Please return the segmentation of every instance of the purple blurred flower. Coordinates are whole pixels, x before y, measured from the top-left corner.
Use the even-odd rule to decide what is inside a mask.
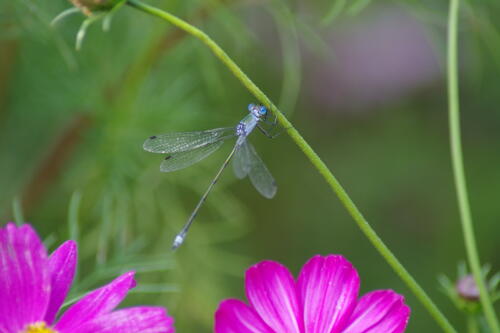
[[[89,293],[73,305],[57,320],[54,320],[70,288],[75,272],[77,257],[77,250],[75,241],[66,241],[49,256],[43,244],[31,226],[25,225],[18,227],[11,223],[0,230],[0,333],[133,333],[137,332],[158,333],[173,333],[173,319],[167,316],[165,309],[158,307],[134,307],[113,311],[124,298],[130,289],[135,287],[134,272],[125,273],[106,285]]]
[[[370,110],[376,107],[385,107],[426,89],[432,88],[435,83],[443,77],[436,51],[425,25],[400,6],[374,5],[355,18],[334,24],[326,33],[325,39],[333,51],[326,57],[319,58],[313,54],[309,56],[306,65],[307,78],[305,87],[317,104],[332,110],[357,111]]]
[[[459,296],[466,300],[473,301],[478,301],[480,297],[480,293],[474,278],[472,274],[467,274],[459,279],[456,284],[456,290]]]
[[[370,292],[357,300],[360,282],[356,269],[341,255],[330,255],[325,257],[315,256],[305,264],[296,282],[286,267],[274,261],[263,261],[251,267],[246,274],[246,293],[250,306],[241,301],[232,299],[226,300],[221,303],[215,315],[215,333],[339,333],[399,333],[405,330],[411,310],[404,302],[404,298],[391,290],[381,290]]]

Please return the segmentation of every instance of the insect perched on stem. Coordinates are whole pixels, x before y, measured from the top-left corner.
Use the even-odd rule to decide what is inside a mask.
[[[253,146],[246,139],[254,129],[258,127],[267,137],[274,137],[260,123],[267,123],[274,126],[276,122],[267,122],[268,110],[262,105],[248,104],[249,113],[234,127],[219,128],[202,131],[170,133],[149,137],[142,147],[147,151],[155,153],[167,154],[160,166],[161,172],[169,172],[185,168],[198,162],[215,152],[227,139],[237,137],[235,145],[198,203],[184,226],[175,238],[172,247],[174,249],[178,248],[182,243],[199,210],[224,170],[233,158],[234,171],[238,179],[242,179],[248,175],[252,183],[259,193],[268,198],[272,198],[276,194],[277,188],[275,180],[256,152]]]

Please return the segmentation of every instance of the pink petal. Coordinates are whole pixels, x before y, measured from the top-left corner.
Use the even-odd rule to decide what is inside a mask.
[[[273,333],[273,331],[266,325],[255,311],[244,303],[238,300],[229,299],[222,302],[216,312],[215,317],[215,333]]]
[[[174,333],[173,323],[173,319],[167,315],[165,308],[153,307],[134,307],[111,312],[98,317],[90,321],[71,331],[65,331],[68,333],[152,333]]]
[[[379,290],[364,295],[359,301],[351,317],[348,328],[343,331],[343,333],[357,333],[361,332],[378,333],[397,333],[404,332],[409,319],[410,309],[404,302],[404,297],[390,290]]]
[[[47,266],[47,253],[41,241],[31,226],[25,225],[18,227],[9,222],[6,227],[0,229],[0,332],[20,332],[26,324],[43,320],[49,300],[50,290],[50,278]]]
[[[52,253],[49,259],[48,265],[51,276],[51,295],[49,305],[45,317],[45,322],[50,324],[52,323],[70,288],[75,274],[77,259],[77,246],[75,242],[71,240],[64,243]]]
[[[89,293],[76,303],[69,308],[63,315],[59,321],[55,326],[55,330],[63,332],[72,332],[81,325],[113,310],[124,298],[130,289],[135,287],[134,272],[129,272],[122,275],[106,285]]]
[[[297,284],[300,299],[303,306],[305,333],[324,333],[339,332],[346,324],[356,304],[356,299],[358,294],[360,281],[356,269],[344,257],[337,255],[331,255],[324,257],[318,255],[312,258],[305,264],[300,273]]]
[[[256,311],[266,324],[276,332],[297,333],[302,332],[302,326],[301,314],[297,298],[295,285],[293,277],[287,268],[276,262],[270,261],[263,261],[249,268],[246,273],[246,293],[251,305]]]

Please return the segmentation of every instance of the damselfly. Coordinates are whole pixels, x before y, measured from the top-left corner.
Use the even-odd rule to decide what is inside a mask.
[[[176,236],[173,243],[173,249],[178,248],[183,242],[199,210],[210,192],[233,157],[233,167],[237,178],[242,179],[248,175],[255,188],[266,198],[272,198],[276,193],[277,187],[274,179],[256,152],[254,148],[247,140],[248,135],[257,127],[264,133],[269,136],[268,132],[261,126],[261,122],[265,122],[268,114],[268,110],[264,106],[249,104],[248,108],[249,114],[245,117],[234,127],[220,128],[202,131],[171,133],[153,136],[146,140],[143,147],[146,151],[155,153],[168,154],[160,166],[161,172],[170,172],[188,167],[202,160],[214,152],[228,139],[237,137],[235,145],[198,203],[182,229]]]

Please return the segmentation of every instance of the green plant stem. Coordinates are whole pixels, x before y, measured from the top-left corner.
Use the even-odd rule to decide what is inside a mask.
[[[477,324],[477,319],[474,315],[470,314],[467,317],[467,332],[470,333],[479,333],[478,322]]]
[[[13,212],[14,220],[17,226],[21,226],[26,221],[24,217],[22,203],[19,197],[15,197],[13,201]]]
[[[249,78],[227,54],[204,32],[181,19],[169,13],[146,4],[138,0],[128,0],[128,4],[142,11],[167,21],[199,39],[212,50],[216,57],[226,65],[241,82],[260,102],[268,107],[274,114],[281,125],[292,139],[309,159],[326,181],[345,207],[365,235],[382,256],[406,284],[440,326],[444,332],[452,333],[456,331],[426,293],[403,266],[389,249],[383,242],[372,228],[338,181],[325,164],[283,114],[270,100]]]
[[[459,103],[458,72],[458,52],[457,48],[458,40],[458,26],[459,0],[450,0],[448,28],[447,58],[448,72],[449,125],[450,129],[450,137],[451,155],[458,201],[466,250],[470,267],[479,290],[480,294],[480,299],[485,316],[492,333],[500,333],[500,330],[494,309],[491,302],[490,297],[481,272],[481,267],[474,232],[467,191],[461,142]]]

